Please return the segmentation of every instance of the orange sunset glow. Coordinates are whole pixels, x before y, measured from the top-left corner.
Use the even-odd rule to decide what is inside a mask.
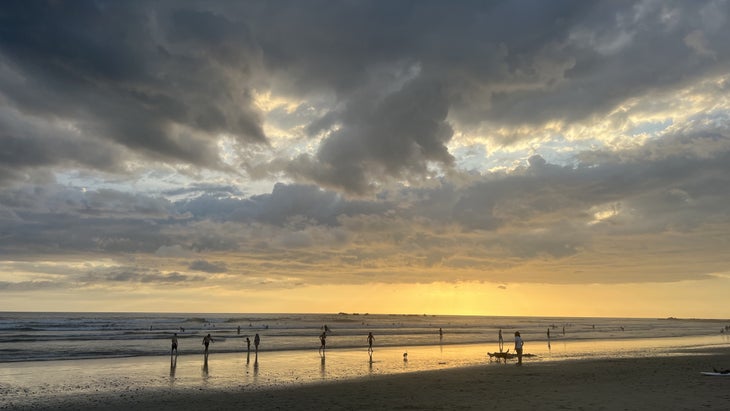
[[[334,2],[325,12],[304,2],[265,2],[203,3],[113,2],[103,7],[89,3],[36,2],[0,13],[0,255],[0,311],[18,311],[444,314],[507,316],[556,316],[728,318],[728,310],[717,303],[730,289],[730,55],[728,14],[718,2],[579,2],[570,7],[554,2],[486,4],[457,2],[445,11],[442,3]]]

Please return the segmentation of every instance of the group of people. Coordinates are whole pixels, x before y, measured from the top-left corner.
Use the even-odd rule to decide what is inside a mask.
[[[209,346],[214,340],[209,332],[207,335],[203,337],[202,344],[204,347],[204,353],[207,357],[209,350]],[[174,333],[171,339],[171,356],[178,354],[178,334]],[[260,342],[260,337],[258,333],[254,337],[255,352],[258,353],[258,350]],[[250,352],[251,344],[249,337],[246,337],[247,347],[247,351]]]
[[[319,336],[321,345],[319,351],[321,355],[324,355],[326,347],[326,340],[327,334],[330,330],[325,324],[323,333]],[[204,346],[204,354],[208,356],[209,346],[214,340],[209,332],[207,335],[203,337],[202,343]],[[178,355],[178,334],[174,333],[171,339],[171,355]],[[370,331],[367,337],[368,347],[368,352],[372,357],[374,336]],[[258,350],[260,343],[260,337],[258,333],[256,333],[253,340],[256,354]],[[250,352],[251,346],[251,340],[246,336],[247,352]]]
[[[514,340],[515,344],[514,348],[517,355],[518,361],[516,365],[521,366],[522,362],[523,350],[524,342],[519,331],[514,332],[515,339]],[[498,341],[500,352],[500,354],[503,350],[504,344],[504,340],[502,335],[502,331],[503,330],[499,329],[498,337]],[[549,337],[549,328],[548,330],[548,339]]]
[[[518,361],[517,365],[522,366],[522,359],[524,342],[522,339],[519,331],[514,333],[515,339],[515,350],[517,354]],[[326,325],[323,327],[324,331],[319,335],[320,345],[319,352],[321,356],[325,355],[327,334],[330,330]],[[210,342],[211,344],[214,340],[209,332],[207,335],[203,337],[202,343],[204,346],[204,353],[207,358]],[[178,334],[174,333],[171,339],[171,355],[178,355]],[[368,353],[372,359],[374,337],[372,332],[369,332],[367,337],[368,349]],[[257,332],[254,337],[254,344],[256,355],[260,344],[260,337]],[[498,337],[499,339],[500,353],[503,346],[503,340],[502,331],[500,328]],[[250,352],[251,344],[250,338],[246,336],[247,352]],[[439,337],[443,338],[443,330],[439,328]],[[548,339],[549,337],[549,329],[548,331]]]
[[[320,342],[320,346],[319,350],[320,356],[324,356],[326,351],[326,343],[327,333],[331,331],[326,324],[322,327],[324,331],[319,335]],[[372,332],[369,332],[367,337],[368,347],[368,353],[372,358],[374,337]]]

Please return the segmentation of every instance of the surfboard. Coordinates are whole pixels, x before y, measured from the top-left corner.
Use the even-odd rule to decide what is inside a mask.
[[[711,376],[723,376],[730,377],[730,373],[711,372],[701,372],[702,375]]]

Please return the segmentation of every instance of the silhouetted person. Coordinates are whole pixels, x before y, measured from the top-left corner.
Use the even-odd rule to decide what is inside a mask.
[[[504,342],[501,329],[499,329],[498,339],[499,351],[502,352],[504,347]]]
[[[178,342],[177,333],[174,333],[174,334],[171,340],[171,356],[173,355],[173,351],[177,356],[178,348]]]
[[[207,357],[208,354],[209,345],[213,340],[213,339],[210,334],[207,334],[203,339],[203,344],[205,347],[204,352]]]
[[[260,342],[260,337],[258,333],[256,333],[254,339],[254,343],[256,355],[258,352],[258,350]]]
[[[523,347],[524,343],[521,337],[519,332],[515,332],[515,350],[517,353],[518,358],[518,362],[517,365],[520,366],[522,365],[522,361]]]
[[[369,332],[367,339],[369,347],[369,352],[372,352],[373,348],[373,345],[374,337],[372,333],[373,332]]]
[[[319,337],[321,344],[319,350],[320,355],[324,355],[324,354],[326,347],[326,332],[323,332]]]
[[[250,349],[251,341],[249,337],[246,337],[247,349],[247,353],[250,353]]]

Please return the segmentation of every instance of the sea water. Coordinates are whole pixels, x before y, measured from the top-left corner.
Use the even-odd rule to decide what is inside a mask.
[[[471,366],[502,366],[508,361],[491,359],[487,353],[500,352],[498,337],[501,330],[504,342],[501,350],[513,352],[514,332],[519,331],[525,342],[526,363],[590,358],[656,356],[700,352],[730,345],[728,321],[665,319],[498,317],[421,315],[317,314],[149,314],[127,313],[16,313],[0,312],[0,403],[19,405],[45,404],[62,396],[83,396],[105,393],[124,395],[150,389],[174,393],[187,390],[254,390],[393,374]],[[178,333],[179,355],[170,355],[171,336]],[[208,356],[204,354],[202,340],[208,333],[213,337]],[[328,327],[326,352],[320,352],[319,336]],[[373,353],[367,350],[367,336],[370,331],[375,337]],[[259,353],[254,351],[253,338],[258,333],[261,339]],[[251,352],[247,348],[246,337],[252,341]]]
[[[730,322],[717,320],[609,318],[558,318],[424,315],[323,314],[194,314],[128,313],[32,313],[0,312],[0,362],[107,358],[163,355],[169,353],[173,333],[177,333],[179,354],[202,353],[202,338],[209,333],[214,338],[210,350],[220,353],[245,352],[248,346],[245,338],[250,340],[252,350],[254,335],[259,334],[263,351],[309,351],[318,349],[320,335],[327,326],[327,350],[359,349],[366,346],[368,332],[374,333],[376,346],[399,348],[453,345],[481,345],[483,353],[498,351],[498,337],[501,330],[507,350],[517,330],[526,342],[525,351],[561,357],[571,352],[590,352],[612,356],[637,345],[636,339],[656,339],[656,344],[641,342],[641,348],[677,346],[696,343],[700,340],[726,342],[724,330]],[[576,344],[582,341],[589,341],[584,345]]]

